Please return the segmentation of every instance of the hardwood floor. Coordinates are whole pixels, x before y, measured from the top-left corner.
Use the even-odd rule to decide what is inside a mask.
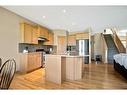
[[[10,89],[127,89],[127,80],[123,78],[120,74],[115,71],[112,64],[104,64],[100,63],[102,64],[84,64],[83,77],[81,80],[73,81],[69,81],[64,82],[60,85],[45,81],[45,70],[43,69],[39,69],[30,73],[26,74],[16,74],[13,81],[10,87]]]

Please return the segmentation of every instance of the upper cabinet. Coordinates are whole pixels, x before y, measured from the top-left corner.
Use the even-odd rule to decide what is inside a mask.
[[[76,40],[87,39],[89,39],[89,32],[84,32],[80,33],[76,33]]]
[[[36,26],[29,24],[25,23],[21,23],[20,26],[21,34],[21,38],[20,43],[36,44],[38,44],[38,37],[41,37],[47,39],[46,43],[45,41],[44,44],[45,45],[53,45],[54,41],[54,34],[48,29],[44,27],[38,26],[40,25]]]
[[[44,42],[44,45],[54,45],[54,34],[51,30],[50,32],[49,30],[48,34],[47,38],[48,36],[48,41]]]
[[[71,46],[75,46],[76,44],[76,35],[72,34],[74,35],[69,35],[68,38],[68,45]]]
[[[70,34],[68,36],[68,45],[71,46],[75,46],[76,44],[76,40],[89,39],[89,32],[78,32],[80,33],[76,33]]]
[[[52,31],[54,34],[54,45],[57,46],[58,46],[58,36],[67,36],[67,34],[66,30],[54,30]]]
[[[48,39],[48,31],[50,31],[46,28],[39,26],[38,25],[38,29],[39,37],[42,37]]]
[[[43,43],[45,44],[43,45],[53,45],[54,43],[54,36],[53,32],[46,28],[39,26],[38,25],[38,29],[39,37],[42,37],[47,39],[47,41]]]
[[[39,32],[38,34],[37,28],[38,27],[34,26],[32,28],[32,43],[34,44],[38,44],[38,38]]]
[[[20,26],[21,34],[21,38],[20,42],[23,43],[27,43],[32,44],[30,43],[34,44],[38,44],[37,36],[38,37],[37,27],[35,27],[29,24],[23,23],[21,23]]]

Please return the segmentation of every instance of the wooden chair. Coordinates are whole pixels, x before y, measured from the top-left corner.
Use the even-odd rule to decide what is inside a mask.
[[[0,68],[2,65],[2,59],[0,57]]]
[[[15,73],[16,69],[16,63],[14,59],[10,60],[7,60],[2,66],[0,70],[0,89],[8,89],[11,83]]]

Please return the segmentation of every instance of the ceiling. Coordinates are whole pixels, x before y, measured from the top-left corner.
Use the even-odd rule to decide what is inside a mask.
[[[30,20],[43,26],[45,26],[51,29],[62,29],[70,31],[68,32],[77,31],[82,31],[89,27],[91,27],[94,32],[101,32],[105,29],[103,28],[112,27],[117,27],[121,29],[127,29],[127,6],[5,6],[3,7],[13,12]]]

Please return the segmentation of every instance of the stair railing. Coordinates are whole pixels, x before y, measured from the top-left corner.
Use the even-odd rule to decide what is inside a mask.
[[[124,46],[121,41],[116,32],[116,30],[112,29],[111,30],[113,34],[112,36],[116,46],[120,54],[121,53],[126,53],[126,50]]]

